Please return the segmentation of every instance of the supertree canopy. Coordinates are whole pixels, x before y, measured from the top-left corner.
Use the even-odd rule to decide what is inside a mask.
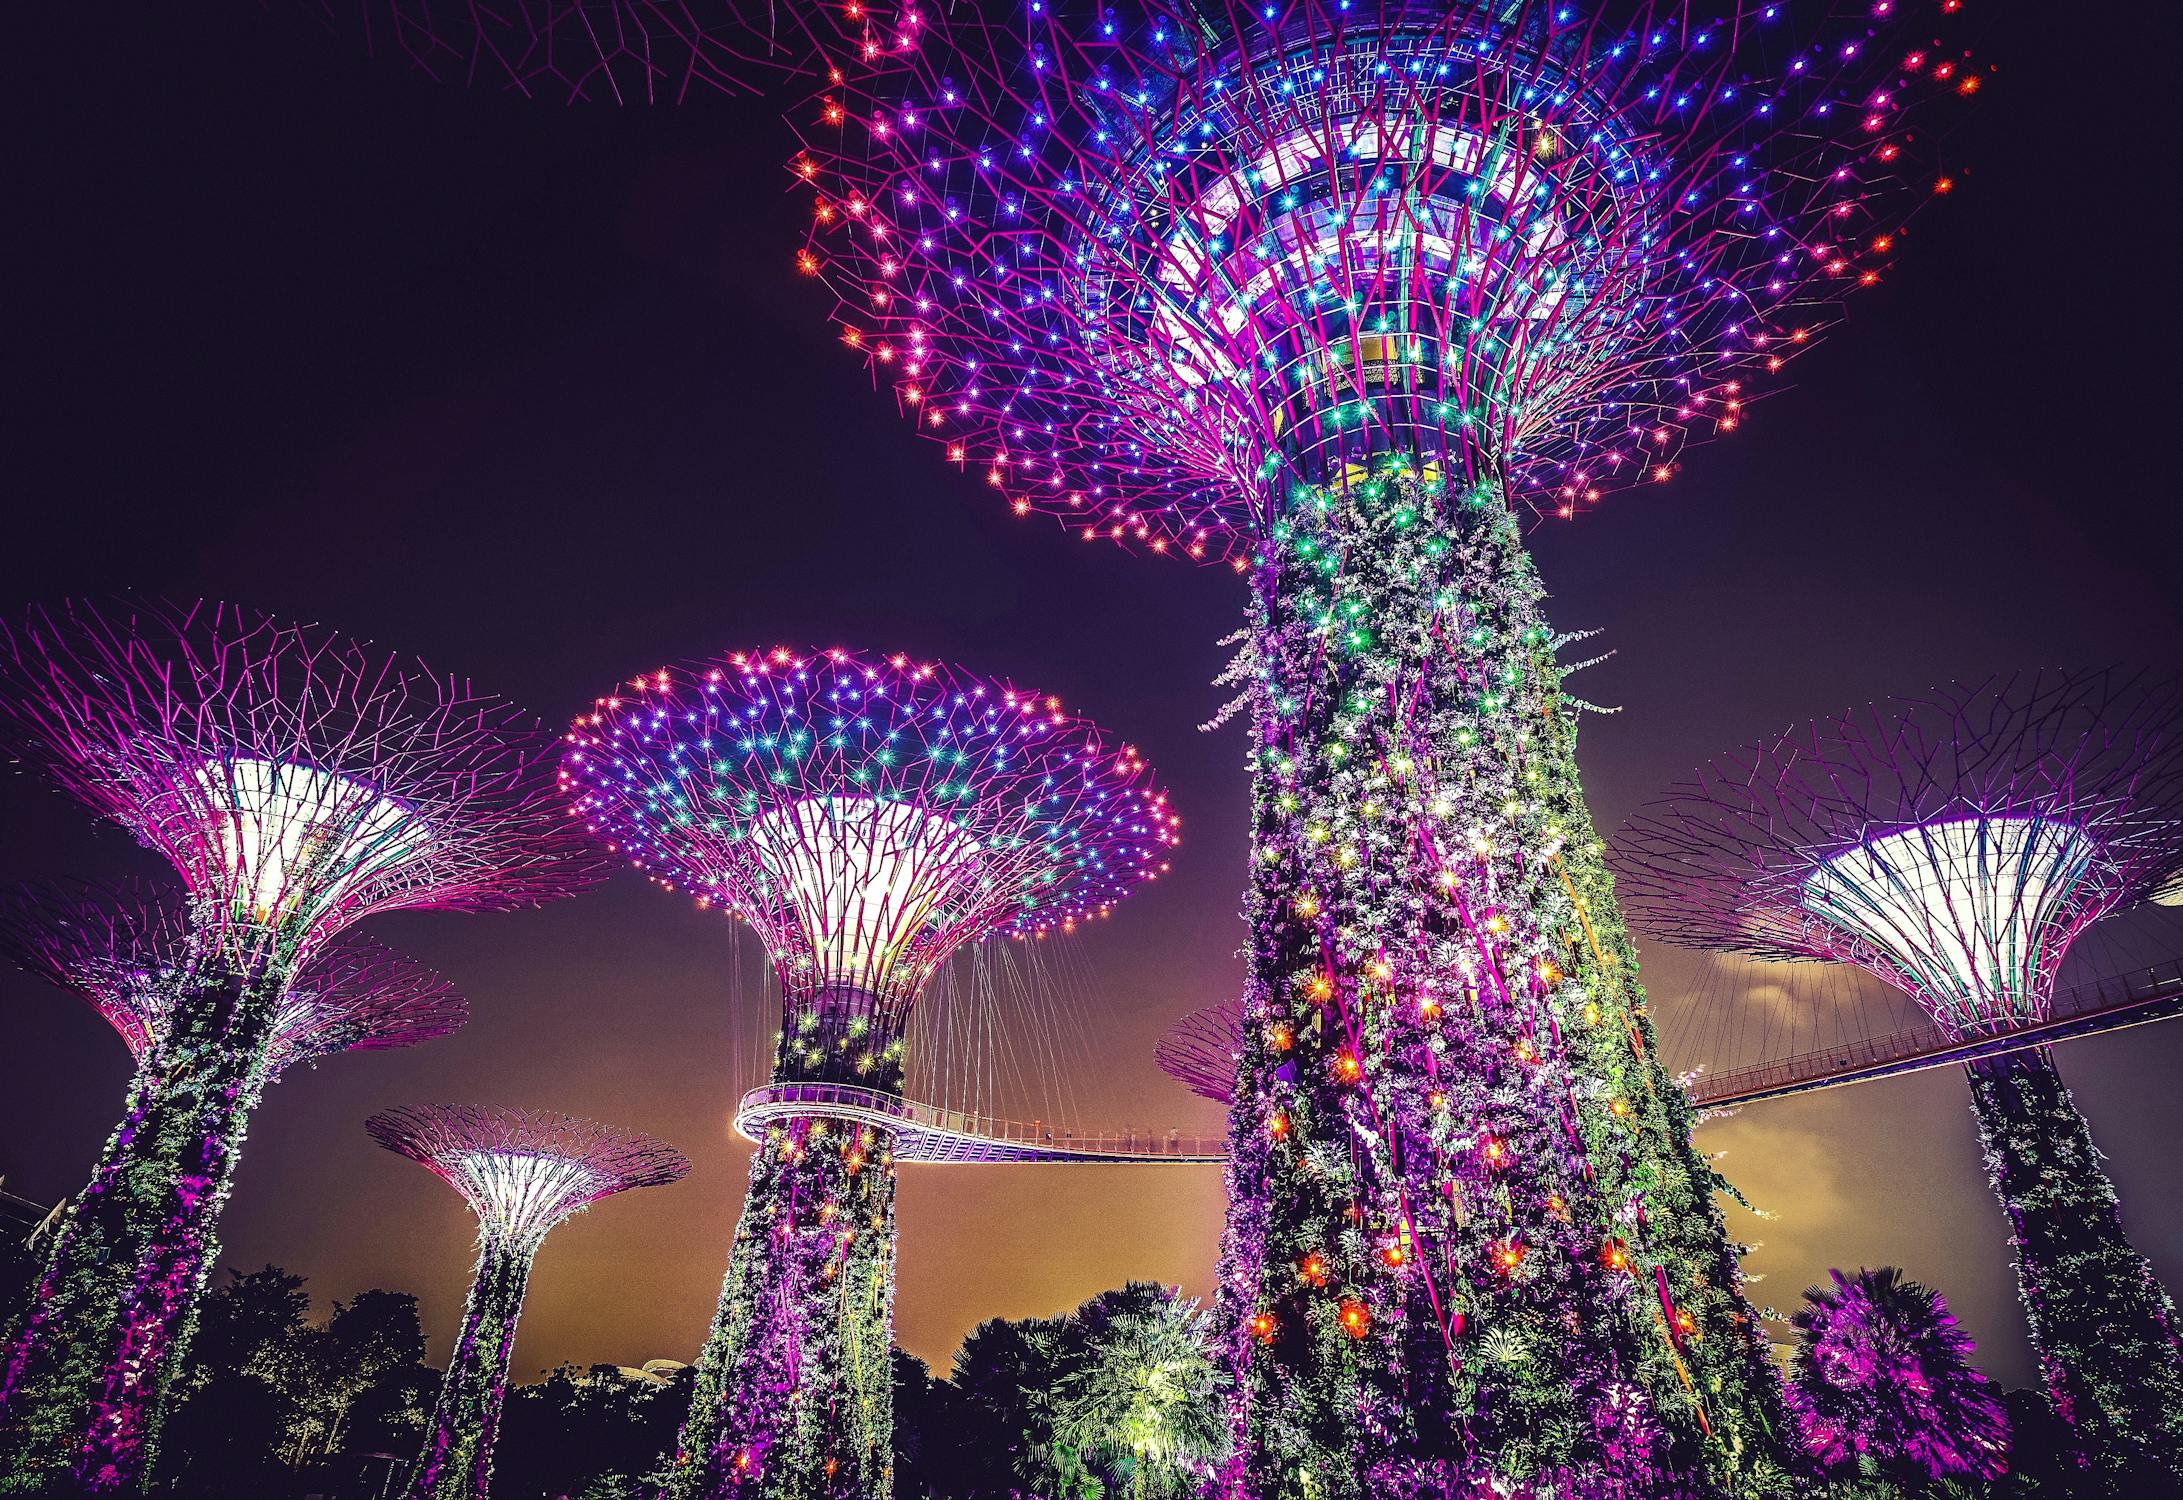
[[[503,0],[488,6],[465,0],[302,0],[330,29],[376,56],[398,57],[433,79],[554,103],[679,104],[695,98],[749,93],[782,78],[830,76],[885,67],[918,44],[926,22],[914,0],[898,5],[769,0]]]
[[[10,1336],[0,1377],[0,1441],[8,1458],[0,1488],[131,1489],[146,1470],[166,1388],[199,1295],[248,1117],[280,1061],[276,1046],[291,989],[348,926],[376,912],[414,908],[486,910],[531,905],[589,883],[596,863],[554,810],[544,736],[507,703],[316,627],[291,625],[219,605],[93,607],[77,603],[0,625],[0,734],[69,793],[170,861],[187,887],[186,960],[132,1086],[127,1112],[61,1225],[30,1310]]]
[[[1197,1095],[1225,1106],[1233,1101],[1238,1062],[1243,1050],[1245,1019],[1240,1001],[1224,1000],[1196,1010],[1175,1023],[1156,1045],[1155,1060],[1162,1071]]]
[[[365,1127],[375,1142],[424,1166],[460,1192],[479,1220],[478,1259],[463,1318],[421,1457],[406,1493],[413,1500],[482,1500],[489,1493],[493,1444],[506,1396],[509,1359],[533,1260],[552,1228],[601,1199],[629,1189],[670,1184],[686,1176],[690,1164],[681,1153],[647,1136],[552,1112],[458,1106],[422,1106],[373,1115]]]
[[[782,650],[742,654],[634,679],[571,727],[561,776],[585,825],[660,883],[748,922],[763,940],[785,994],[775,1078],[807,1106],[762,1139],[677,1459],[676,1495],[883,1496],[890,1486],[894,1174],[887,1117],[901,1106],[903,1022],[920,989],[952,952],[992,935],[1032,940],[1100,916],[1135,886],[1165,871],[1180,825],[1138,754],[1045,696],[906,658]]]
[[[1824,719],[1712,762],[1618,836],[1618,862],[1640,928],[1671,943],[1770,959],[1840,960],[1861,966],[1905,992],[1952,1034],[1991,1043],[1967,1067],[1989,1172],[2014,1231],[2021,1290],[2053,1404],[2075,1431],[2083,1460],[2112,1477],[2183,1476],[2174,1434],[2183,1430],[2183,1364],[2172,1302],[2123,1233],[2116,1195],[2047,1047],[2006,1047],[2010,1035],[2046,1019],[2057,972],[2073,938],[2097,918],[2153,895],[2183,859],[2183,692],[2176,683],[2113,671],[1989,678]]]
[[[0,898],[0,953],[48,982],[81,998],[114,1028],[140,1066],[157,1057],[191,967],[191,931],[185,907],[162,891],[131,886],[70,888],[25,886]],[[268,1083],[290,1067],[348,1051],[401,1049],[450,1034],[467,1021],[467,1003],[441,975],[400,953],[361,936],[345,935],[304,966],[279,1001],[261,1063]]]
[[[1621,1485],[1650,1493],[1752,1482],[1792,1452],[1776,1388],[1680,1092],[1658,1063],[1606,869],[1576,782],[1572,700],[1514,509],[1575,516],[1614,486],[1671,477],[1685,441],[1741,426],[1760,387],[1826,324],[1835,293],[1880,278],[1913,201],[1947,189],[1911,109],[1928,96],[1978,89],[1961,58],[1902,35],[1904,4],[1824,16],[1812,5],[1593,0],[1305,0],[1120,7],[1028,0],[1019,19],[984,32],[966,20],[878,84],[841,83],[822,98],[795,170],[817,190],[817,226],[800,262],[838,293],[841,332],[916,419],[1020,513],[1058,513],[1084,536],[1229,564],[1252,581],[1252,621],[1236,668],[1257,738],[1252,968],[1235,1099],[1221,1306],[1237,1380],[1235,1494],[1293,1497]]]

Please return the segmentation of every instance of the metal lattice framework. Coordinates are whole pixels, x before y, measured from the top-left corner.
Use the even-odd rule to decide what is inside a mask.
[[[1245,1017],[1240,999],[1226,999],[1198,1009],[1178,1020],[1156,1044],[1155,1059],[1161,1070],[1195,1094],[1226,1106],[1234,1099]]]
[[[365,916],[397,909],[500,910],[533,905],[589,885],[601,868],[564,826],[544,767],[552,743],[522,711],[463,682],[316,626],[287,623],[222,604],[123,604],[108,611],[76,600],[0,626],[0,729],[69,793],[172,862],[192,896],[192,920],[242,950],[276,949],[291,963]]]
[[[2055,975],[2073,939],[2101,916],[2166,889],[2183,863],[2183,684],[2114,670],[1991,678],[1826,719],[1710,763],[1617,838],[1626,902],[1641,928],[1668,942],[1779,959],[1834,959],[1862,966],[1903,990],[1949,1034],[1981,1042],[1963,1054],[1989,1179],[2009,1220],[2030,1337],[2075,1459],[2118,1493],[2172,1489],[2183,1477],[2173,1436],[2183,1425],[2183,1352],[2171,1299],[2124,1231],[2118,1197],[2047,1045],[2008,1045],[2051,1020]]]
[[[645,1134],[558,1112],[471,1106],[412,1106],[375,1114],[365,1125],[374,1142],[427,1168],[461,1194],[480,1220],[481,1235],[504,1243],[536,1245],[554,1226],[601,1199],[629,1189],[667,1185],[686,1176],[691,1165],[682,1153]]]
[[[141,1065],[165,1036],[176,1005],[190,983],[191,933],[186,906],[165,891],[133,884],[109,887],[87,884],[80,887],[26,886],[0,896],[0,950],[27,971],[83,999],[111,1025]],[[320,953],[283,993],[276,1008],[262,1066],[269,1081],[290,1067],[347,1051],[400,1049],[451,1034],[468,1021],[468,1003],[443,976],[408,956],[352,933]]]
[[[556,103],[675,104],[708,95],[742,95],[780,78],[838,76],[842,71],[885,67],[916,46],[926,24],[916,3],[874,8],[855,0],[833,5],[726,0],[502,0],[487,6],[464,0],[303,0],[329,29],[375,56],[400,57],[428,77]]]
[[[778,651],[740,654],[636,679],[571,728],[562,774],[580,818],[654,880],[743,919],[757,931],[791,999],[829,992],[859,997],[858,1015],[880,1039],[891,1040],[919,989],[954,951],[995,933],[1028,939],[1102,915],[1135,885],[1164,873],[1180,827],[1137,752],[1041,695],[906,658]]]
[[[1349,479],[1373,453],[1411,454],[1457,489],[1492,482],[1541,510],[1572,516],[1613,487],[1670,476],[1685,442],[1737,429],[1762,384],[1825,325],[1837,295],[1883,274],[1909,200],[1954,185],[1936,174],[1910,107],[1927,94],[1979,87],[1960,57],[1906,40],[1893,3],[1819,23],[1791,24],[1788,4],[1572,3],[1568,0],[1294,0],[1121,9],[1029,0],[1026,15],[985,29],[966,16],[902,70],[826,93],[795,169],[818,189],[817,224],[801,264],[837,292],[842,335],[960,464],[976,467],[1019,513],[1048,511],[1093,536],[1236,565],[1278,530],[1293,487]]]
[[[124,601],[106,609],[76,601],[0,623],[0,739],[100,817],[117,824],[175,867],[187,891],[187,979],[160,1020],[156,1067],[138,1068],[122,1120],[54,1238],[29,1311],[0,1355],[0,1440],[16,1472],[53,1489],[117,1491],[139,1487],[217,1246],[216,1234],[251,1114],[281,1057],[276,1044],[296,981],[347,927],[375,913],[403,909],[490,910],[532,905],[586,886],[604,867],[560,817],[545,764],[552,742],[507,703],[316,626],[289,624],[220,604],[173,605]]]
[[[2175,682],[2115,671],[1994,677],[1823,719],[1711,763],[1630,825],[1617,840],[1621,890],[1639,930],[1674,944],[1783,960],[1836,960],[1857,964],[1906,992],[1957,1036],[1992,1036],[2045,1021],[2061,961],[2075,935],[2106,914],[2151,896],[2183,865],[2183,695]]]

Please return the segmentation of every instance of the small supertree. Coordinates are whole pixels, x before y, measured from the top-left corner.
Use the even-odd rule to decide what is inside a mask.
[[[1990,1176],[2013,1230],[2022,1296],[2052,1402],[2077,1435],[2082,1460],[2114,1474],[2183,1473],[2183,1359],[2171,1300],[2123,1233],[2118,1200],[2048,1047],[2003,1048],[2010,1034],[2045,1020],[2062,960],[2075,936],[2100,917],[2152,895],[2183,860],[2183,695],[2175,683],[2111,672],[1993,677],[1826,718],[1713,761],[1618,835],[1618,866],[1640,929],[1672,944],[1776,960],[1833,960],[1856,964],[1902,990],[1952,1034],[1993,1044],[1966,1067]]]
[[[330,29],[374,55],[401,58],[432,79],[558,104],[680,104],[694,97],[749,94],[771,80],[818,78],[884,66],[917,44],[926,23],[915,0],[898,5],[812,0],[498,0],[489,6],[469,0],[301,0]]]
[[[186,906],[166,891],[133,885],[85,886],[26,886],[0,896],[0,955],[90,1005],[121,1037],[140,1067],[158,1056],[180,991],[192,970],[191,930]],[[290,1067],[348,1051],[400,1049],[450,1034],[467,1022],[468,1005],[444,978],[420,962],[353,933],[336,940],[304,967],[282,997],[261,1062],[266,1084]]]
[[[601,1199],[630,1189],[665,1185],[684,1178],[691,1165],[681,1153],[648,1136],[553,1112],[446,1105],[409,1107],[373,1115],[365,1128],[377,1144],[423,1165],[459,1191],[478,1218],[478,1258],[460,1327],[417,1468],[405,1493],[412,1500],[483,1500],[489,1492],[494,1441],[507,1393],[507,1371],[522,1303],[537,1250],[553,1227]]]
[[[1233,1101],[1238,1062],[1243,1050],[1244,1015],[1241,1000],[1228,999],[1195,1010],[1174,1024],[1155,1046],[1155,1059],[1161,1070],[1195,1094],[1226,1106]]]
[[[1789,1403],[1801,1426],[1808,1453],[1828,1473],[1914,1482],[1956,1476],[1995,1478],[2007,1470],[2008,1427],[1996,1387],[1968,1361],[1976,1346],[1949,1312],[1942,1294],[1908,1281],[1893,1267],[1847,1275],[1831,1270],[1832,1288],[1808,1288],[1804,1305],[1790,1320],[1799,1332],[1789,1378]]]
[[[119,825],[175,866],[188,893],[188,965],[132,1086],[125,1115],[57,1232],[31,1309],[10,1336],[0,1372],[0,1491],[65,1484],[92,1491],[134,1488],[145,1470],[163,1403],[210,1260],[217,1225],[293,982],[343,930],[373,913],[402,909],[496,910],[534,904],[590,883],[596,864],[555,811],[544,736],[508,703],[317,627],[293,625],[219,605],[124,604],[108,612],[77,602],[0,625],[0,737],[98,815]]]
[[[1135,750],[1061,709],[1056,699],[905,658],[774,650],[638,677],[572,726],[562,775],[583,822],[658,882],[748,922],[762,939],[784,993],[783,1025],[773,1078],[806,1110],[764,1132],[681,1442],[673,1485],[676,1496],[884,1497],[890,1485],[894,1182],[889,1113],[900,1108],[903,1024],[918,993],[950,954],[992,935],[1026,938],[1072,929],[1166,869],[1179,825]]]
[[[1955,0],[1829,7],[1756,0],[1188,0],[1180,5],[1034,0],[986,26],[965,8],[901,70],[827,90],[795,167],[819,195],[802,265],[836,292],[840,333],[914,417],[1017,512],[1058,515],[1081,537],[1229,565],[1251,581],[1250,621],[1234,671],[1256,735],[1251,939],[1219,1296],[1240,1434],[1231,1490],[1284,1500],[1523,1486],[1708,1487],[1749,1480],[1789,1450],[1777,1388],[1682,1094],[1660,1063],[1574,760],[1577,713],[1516,511],[1573,518],[1614,488],[1671,478],[1687,442],[1743,426],[1763,385],[1830,320],[1836,293],[1881,279],[1912,201],[1947,189],[1911,107],[1981,81],[1904,24]]]

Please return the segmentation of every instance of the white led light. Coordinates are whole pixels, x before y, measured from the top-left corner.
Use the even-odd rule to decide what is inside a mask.
[[[198,789],[210,805],[222,859],[236,880],[237,895],[259,921],[315,917],[353,887],[412,853],[420,833],[409,809],[353,779],[289,763],[258,760],[210,761],[194,774]]]
[[[823,982],[877,987],[891,979],[904,953],[928,926],[947,917],[976,887],[982,863],[980,842],[943,817],[905,803],[848,797],[805,799],[767,812],[750,825],[749,837],[805,939]]]
[[[463,1193],[478,1214],[484,1235],[516,1242],[536,1242],[566,1216],[610,1190],[607,1177],[586,1163],[568,1157],[511,1151],[476,1151],[449,1155],[441,1159],[450,1181]]]
[[[2043,1014],[2058,953],[2049,951],[2053,918],[2095,856],[2095,845],[2080,829],[2028,814],[1966,818],[1922,825],[1875,837],[1826,859],[1803,883],[1804,910],[1863,942],[1895,968],[1937,1018],[1961,1031]]]

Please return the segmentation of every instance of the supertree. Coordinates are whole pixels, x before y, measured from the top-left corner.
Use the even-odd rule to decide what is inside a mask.
[[[1226,999],[1193,1011],[1176,1022],[1155,1046],[1155,1060],[1162,1071],[1197,1095],[1226,1106],[1233,1102],[1238,1062],[1244,1052],[1245,1022],[1241,1000]]]
[[[1233,1490],[1263,1496],[1433,1493],[1488,1478],[1510,1486],[1711,1487],[1787,1456],[1779,1396],[1679,1089],[1661,1068],[1574,761],[1576,711],[1513,508],[1573,517],[1613,486],[1670,477],[1684,441],[1739,427],[1762,381],[1813,338],[1836,291],[1879,280],[1916,181],[1935,190],[1911,104],[1981,82],[1959,59],[1897,41],[1897,5],[1810,19],[1785,2],[1703,11],[1680,0],[1196,0],[1169,8],[1029,0],[1020,19],[986,33],[965,21],[881,86],[831,89],[794,168],[820,195],[801,265],[837,290],[843,340],[1018,513],[1055,512],[1082,535],[1229,565],[1251,583],[1246,643],[1234,670],[1256,731],[1251,970],[1235,1105],[1220,1297],[1240,1431]]]
[[[469,0],[301,0],[327,28],[372,55],[403,59],[431,79],[559,104],[682,104],[695,97],[751,94],[771,82],[885,68],[918,46],[928,22],[917,3],[784,3],[780,0],[503,0],[488,6]]]
[[[30,1311],[10,1336],[0,1374],[0,1487],[126,1490],[146,1471],[168,1381],[184,1347],[248,1119],[270,1075],[275,1041],[293,981],[350,925],[377,912],[414,908],[493,910],[532,905],[589,883],[596,863],[555,812],[545,758],[550,741],[506,702],[320,628],[284,623],[222,605],[124,605],[106,612],[75,602],[0,625],[0,734],[66,791],[170,861],[188,892],[187,962],[131,1086],[126,1112],[57,1232]]]
[[[688,1174],[690,1163],[681,1153],[649,1136],[555,1112],[447,1105],[401,1108],[373,1115],[364,1127],[377,1144],[424,1166],[460,1193],[478,1218],[478,1257],[463,1317],[417,1468],[405,1493],[413,1500],[483,1500],[489,1492],[494,1441],[505,1402],[510,1355],[532,1264],[549,1231],[596,1201],[627,1190],[672,1184]]]
[[[903,1024],[919,992],[949,955],[990,935],[1030,939],[1075,928],[1165,869],[1179,826],[1139,755],[1045,696],[907,658],[775,649],[636,678],[572,727],[562,775],[584,823],[658,882],[747,922],[764,944],[784,994],[774,1080],[796,1109],[764,1130],[680,1446],[673,1489],[676,1496],[885,1496],[890,1487],[894,1163],[888,1121],[902,1110]]]
[[[1831,1472],[1914,1482],[1958,1476],[1992,1479],[2005,1472],[2009,1432],[1997,1388],[1968,1362],[1975,1346],[1948,1311],[1944,1298],[1889,1267],[1850,1275],[1830,1270],[1831,1288],[1811,1287],[1791,1321],[1800,1335],[1791,1368],[1789,1398],[1812,1456]]]
[[[191,970],[191,930],[186,906],[163,890],[129,884],[110,888],[87,883],[78,888],[31,884],[0,896],[0,956],[89,1004],[119,1035],[140,1067],[157,1058],[181,988]],[[335,941],[304,967],[282,995],[260,1063],[267,1084],[291,1066],[349,1051],[399,1049],[450,1034],[467,1022],[467,1003],[442,976],[411,958],[353,933]]]
[[[2124,1234],[2116,1195],[2048,1047],[2012,1045],[2012,1034],[2046,1019],[2058,970],[2075,936],[2104,915],[2144,899],[2183,861],[2183,694],[2174,682],[2115,671],[1996,676],[1825,718],[1711,762],[1617,835],[1617,862],[1639,930],[1676,945],[1775,959],[1854,963],[1900,989],[1953,1035],[1981,1043],[1966,1067],[1989,1174],[2014,1233],[2020,1287],[2051,1401],[2074,1430],[2082,1461],[2114,1475],[2183,1477],[2183,1365],[2172,1302]]]

